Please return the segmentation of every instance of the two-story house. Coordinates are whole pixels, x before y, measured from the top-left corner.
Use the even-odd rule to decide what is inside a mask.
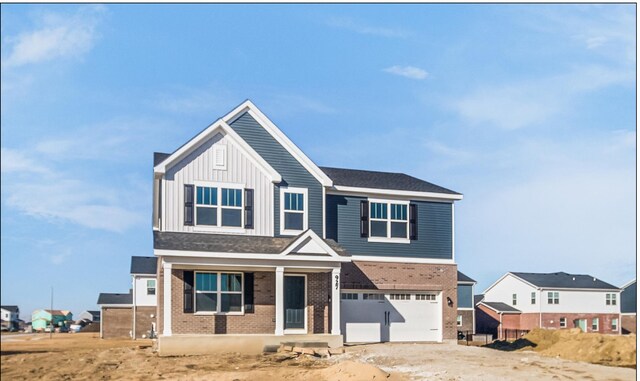
[[[129,293],[100,293],[97,304],[101,307],[99,315],[101,319],[100,332],[100,338],[119,338],[126,337],[137,338],[148,337],[151,331],[156,331],[157,300],[156,290],[157,286],[156,282],[157,262],[157,257],[150,257],[132,256],[130,270],[132,286]]]
[[[495,333],[499,339],[504,337],[504,330],[530,330],[536,327],[555,329],[578,328],[585,332],[620,333],[620,289],[610,284],[589,275],[568,274],[564,272],[544,273],[509,272],[485,290],[483,300],[476,305],[477,329],[483,333]]]
[[[620,297],[621,301],[620,305],[621,311],[621,329],[622,334],[637,333],[637,320],[636,316],[637,312],[637,288],[636,279],[632,280],[621,287],[621,293]]]
[[[246,101],[208,127],[171,154],[154,153],[153,220],[154,253],[158,258],[158,301],[159,351],[164,354],[224,350],[261,351],[264,346],[288,342],[312,341],[340,347],[344,342],[415,341],[456,340],[456,291],[457,269],[454,254],[454,201],[462,199],[461,194],[404,174],[321,167],[314,163],[250,101]]]
[[[2,305],[0,308],[1,325],[0,325],[3,329],[12,330],[17,330],[19,327],[19,317],[20,311],[18,306],[12,305]]]

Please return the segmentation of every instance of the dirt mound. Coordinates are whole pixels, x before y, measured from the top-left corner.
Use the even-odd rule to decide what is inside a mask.
[[[353,381],[357,380],[368,381],[378,381],[382,380],[395,381],[403,380],[397,375],[392,375],[371,364],[367,364],[351,361],[344,361],[331,366],[321,371],[320,372],[322,379],[328,381],[340,381],[349,380]]]
[[[560,330],[534,329],[522,338],[512,343],[500,342],[494,342],[489,346],[495,349],[508,351],[521,350],[533,350],[544,355],[611,366],[636,367],[636,335],[606,335],[595,333],[583,333],[580,329],[576,329]]]

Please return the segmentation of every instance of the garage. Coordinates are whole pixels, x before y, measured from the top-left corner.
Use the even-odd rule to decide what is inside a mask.
[[[393,292],[351,291],[343,291],[341,295],[341,328],[346,342],[352,343],[377,342],[414,342],[418,341],[431,342],[442,342],[442,305],[440,292],[402,292],[393,290]]]

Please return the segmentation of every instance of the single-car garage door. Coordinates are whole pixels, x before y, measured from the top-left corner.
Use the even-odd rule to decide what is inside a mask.
[[[407,341],[442,341],[442,309],[440,292],[396,292],[386,293],[364,292],[353,292],[343,291],[341,297],[341,328],[345,338],[345,342],[379,342],[394,341],[398,342]]]

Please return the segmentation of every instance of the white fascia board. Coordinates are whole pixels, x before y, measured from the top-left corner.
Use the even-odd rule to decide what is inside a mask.
[[[442,193],[412,191],[396,190],[372,188],[355,187],[335,185],[327,191],[327,194],[344,195],[360,195],[369,197],[392,196],[400,198],[409,198],[418,200],[451,202],[463,199],[463,195],[457,195]]]
[[[542,288],[538,288],[542,291],[556,291],[554,290],[563,291],[570,291],[599,292],[616,293],[620,293],[622,289],[608,289],[586,288],[569,288],[547,287],[540,287]]]
[[[505,278],[510,275],[514,277],[516,279],[524,283],[537,290],[541,290],[542,289],[529,282],[517,276],[510,272],[508,272],[505,274],[492,284],[486,289],[484,291],[482,294],[485,294],[491,289]]]
[[[351,262],[350,257],[334,257],[302,255],[290,255],[282,256],[278,254],[252,253],[238,253],[216,252],[193,251],[171,250],[164,250],[154,249],[154,255],[159,256],[191,257],[210,258],[249,260],[291,261],[316,262]]]
[[[133,307],[133,304],[100,304],[101,308],[105,307],[116,308],[128,308]]]
[[[626,289],[628,287],[632,284],[636,282],[636,279],[635,278],[633,279],[622,286],[619,288],[622,290]]]
[[[474,285],[478,282],[461,281],[457,281],[457,284],[470,285]]]
[[[132,273],[130,274],[134,277],[141,277],[139,278],[146,277],[153,278],[157,276],[157,274],[152,274],[136,273]]]
[[[331,187],[333,184],[332,180],[291,141],[278,127],[249,100],[247,100],[237,107],[227,115],[222,118],[226,123],[231,123],[246,111],[298,161],[324,186]]]
[[[419,258],[409,257],[395,257],[377,256],[357,255],[353,255],[349,257],[350,261],[375,262],[407,263],[428,264],[448,264],[452,265],[455,264],[454,260],[450,259]]]
[[[294,249],[307,239],[309,238],[319,245],[325,252],[325,253],[334,258],[346,258],[341,256],[337,253],[322,239],[321,239],[313,230],[309,229],[299,237],[292,243],[279,255],[282,256],[286,256],[290,258],[296,255],[290,254]]]
[[[460,311],[473,311],[476,310],[472,307],[458,307],[457,310]]]
[[[223,120],[219,119],[168,157],[161,163],[154,167],[154,172],[156,176],[164,174],[170,166],[184,157],[200,146],[204,142],[214,136],[221,131],[237,145],[239,146],[254,164],[263,170],[270,178],[273,183],[280,183],[282,179],[281,175],[246,142]]]

